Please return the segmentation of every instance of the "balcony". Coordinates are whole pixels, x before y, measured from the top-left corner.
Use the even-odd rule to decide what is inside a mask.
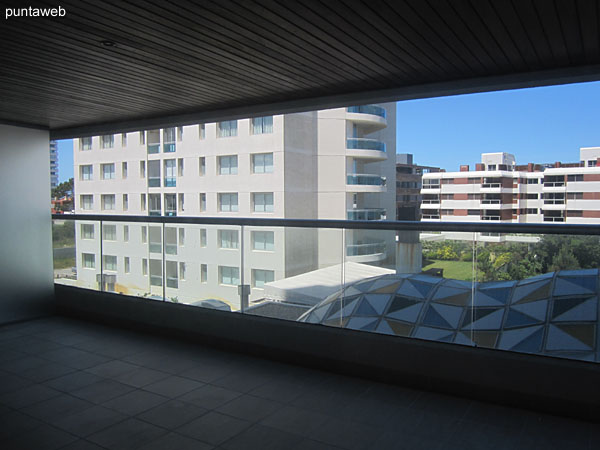
[[[379,161],[387,159],[386,147],[386,143],[375,139],[359,138],[347,138],[347,142],[346,146],[347,150],[346,155],[356,158],[374,160]]]
[[[155,154],[160,153],[160,143],[151,143],[153,144],[148,143],[147,146],[147,153],[150,154]]]
[[[175,152],[176,150],[176,143],[174,142],[165,142],[163,145],[163,149],[164,153],[168,153]]]
[[[349,192],[386,192],[386,177],[369,174],[347,174],[347,186],[346,190]]]
[[[176,177],[165,177],[164,182],[164,186],[167,187],[176,187]]]
[[[360,263],[368,263],[381,261],[386,258],[386,246],[385,242],[382,241],[376,242],[360,244],[351,244],[346,246],[346,252],[347,260],[350,261]]]
[[[351,121],[361,127],[365,133],[373,132],[384,128],[387,126],[386,111],[384,108],[374,105],[364,105],[358,106],[348,107],[346,116],[347,120]]]
[[[353,209],[347,210],[347,220],[386,220],[386,209],[373,208],[371,209]]]
[[[150,177],[149,175],[148,180],[148,187],[154,188],[155,187],[161,187],[161,182],[160,177]]]

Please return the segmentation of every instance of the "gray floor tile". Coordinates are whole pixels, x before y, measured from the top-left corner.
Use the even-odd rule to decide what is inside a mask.
[[[164,428],[175,429],[199,417],[208,411],[192,404],[176,400],[171,400],[155,407],[139,415],[138,418]]]
[[[217,363],[204,363],[200,365],[184,371],[180,373],[180,376],[189,378],[206,383],[210,383],[226,376],[230,374],[232,369],[231,365],[226,362]]]
[[[82,371],[78,371],[44,382],[45,385],[64,392],[71,392],[82,388],[103,380],[102,377]]]
[[[250,391],[249,394],[263,398],[284,403],[290,402],[301,396],[306,391],[304,386],[286,381],[276,381],[274,382],[269,382],[258,387]]]
[[[200,387],[202,383],[190,379],[177,376],[170,376],[144,387],[144,389],[161,395],[174,398],[184,394]]]
[[[54,418],[50,419],[52,425],[80,437],[85,437],[120,422],[124,421],[128,417],[118,412],[101,406],[96,405],[82,411],[66,416],[60,415]]]
[[[34,384],[13,392],[0,395],[0,403],[15,409],[18,409],[32,405],[59,395],[62,392],[40,384]]]
[[[13,411],[6,414],[1,417],[0,436],[0,442],[10,439],[25,433],[29,433],[43,425],[43,422],[26,414],[17,411]]]
[[[71,395],[78,397],[97,404],[101,404],[134,390],[134,388],[130,386],[107,379],[105,379],[71,392]]]
[[[280,403],[265,399],[248,395],[243,395],[217,408],[216,411],[228,415],[253,422],[257,422],[281,409],[284,405]]]
[[[172,432],[154,440],[151,442],[144,445],[143,450],[210,450],[214,448],[213,446],[185,436]],[[247,447],[248,450],[251,447]]]
[[[266,384],[269,380],[262,376],[251,372],[251,371],[246,372],[242,370],[235,371],[221,378],[219,378],[211,383],[212,384],[243,393],[247,393],[252,390],[262,385]]]
[[[121,383],[129,385],[134,387],[141,388],[148,385],[171,376],[170,374],[143,367],[141,367],[130,372],[127,372],[118,376],[113,376],[112,379]]]
[[[79,439],[68,445],[60,449],[63,450],[103,450],[103,448],[97,445],[83,439]]]
[[[8,361],[3,364],[2,369],[7,372],[17,375],[22,376],[23,373],[27,371],[43,365],[48,364],[49,361],[43,358],[33,355],[28,355],[22,358]]]
[[[128,450],[142,447],[147,443],[149,443],[166,434],[166,430],[136,419],[131,418],[103,430],[88,437],[87,440],[111,450]]]
[[[299,444],[291,448],[290,450],[339,450],[340,447],[333,446],[323,443],[308,439],[304,438]]]
[[[3,372],[0,372],[0,395],[5,393],[9,393],[23,388],[34,383],[32,381],[16,375]]]
[[[335,418],[331,418],[312,432],[310,437],[314,440],[352,450],[369,449],[375,440],[379,437],[383,430],[366,424],[356,422],[340,420]]]
[[[104,403],[103,406],[107,407],[128,415],[137,415],[169,400],[169,398],[150,392],[143,390],[135,390]]]
[[[233,391],[220,387],[207,384],[199,388],[189,392],[179,397],[178,399],[206,409],[214,409],[219,407],[242,395],[241,393]]]
[[[109,361],[109,359],[105,357],[89,352],[69,347],[62,347],[42,354],[41,356],[55,362],[58,362],[77,369],[85,369],[90,368],[102,363]]]
[[[43,401],[22,409],[23,412],[41,420],[48,421],[58,416],[64,416],[78,412],[80,412],[94,405],[93,404],[85,400],[66,394],[62,394],[47,400]]]
[[[283,407],[274,414],[262,420],[261,424],[306,437],[310,437],[314,431],[330,419],[330,416],[316,412],[302,409],[289,405]]]
[[[76,369],[63,364],[52,362],[48,362],[46,364],[33,368],[27,370],[22,373],[22,376],[27,378],[35,382],[42,382],[60,377],[69,373],[76,371]]]
[[[133,364],[118,360],[112,360],[95,366],[85,370],[86,371],[102,377],[111,378],[131,372],[139,368],[140,367]]]
[[[36,450],[57,450],[77,440],[75,436],[51,426],[45,424],[35,429],[35,432],[28,433],[24,433],[2,444],[3,449]]]
[[[251,426],[250,422],[214,412],[210,412],[177,429],[176,432],[201,441],[214,445],[218,445],[232,438]]]
[[[231,439],[221,444],[221,448],[228,450],[245,450],[250,449],[273,450],[289,449],[299,444],[303,440],[300,436],[292,434],[279,430],[261,425],[254,425]]]

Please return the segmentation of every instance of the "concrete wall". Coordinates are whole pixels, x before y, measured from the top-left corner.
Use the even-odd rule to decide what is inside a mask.
[[[4,125],[0,125],[0,177],[2,184],[0,191],[0,209],[2,216],[0,239],[0,283],[2,287],[2,296],[0,296],[0,324],[44,315],[53,309],[53,289],[50,196],[49,132]]]

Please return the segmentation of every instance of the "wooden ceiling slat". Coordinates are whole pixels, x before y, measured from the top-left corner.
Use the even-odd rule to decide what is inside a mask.
[[[598,1],[580,0],[577,3],[577,7],[579,14],[579,21],[586,60],[588,64],[593,63],[598,59],[600,52],[600,31],[598,26],[600,9]]]
[[[561,25],[553,1],[541,0],[534,0],[534,6],[544,30],[545,35],[548,40],[554,59],[555,63],[561,66],[568,66],[570,59],[561,28]]]
[[[581,37],[581,31],[577,9],[577,3],[571,1],[567,2],[563,1],[559,1],[555,3],[556,7],[557,15],[561,25],[561,30],[568,53],[570,61],[577,64],[581,64],[586,60]]]

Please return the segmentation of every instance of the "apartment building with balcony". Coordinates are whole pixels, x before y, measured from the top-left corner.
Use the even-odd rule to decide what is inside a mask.
[[[408,153],[396,154],[396,216],[397,220],[420,220],[421,214],[420,206],[421,204],[421,197],[422,175],[426,173],[435,172],[439,172],[441,168],[430,166],[417,165],[413,161],[413,155]]]
[[[394,177],[393,155],[395,151],[395,104],[344,108],[81,138],[74,141],[76,213],[122,215],[382,220],[394,218],[395,192],[386,186],[386,180]],[[238,285],[250,285],[250,301],[262,299],[266,283],[342,262],[338,244],[345,238],[346,261],[392,265],[395,254],[393,239],[382,240],[381,235],[368,230],[328,230],[226,226],[165,225],[103,222],[101,231],[99,222],[78,222],[76,227],[77,273],[75,285],[112,291],[149,297],[164,296],[176,302],[192,303],[209,299],[221,300],[235,310],[240,308]],[[104,257],[99,257],[100,243]]]
[[[600,216],[600,147],[580,148],[580,161],[576,163],[565,163],[517,165],[513,155],[506,153],[485,153],[473,172],[468,165],[462,165],[459,172],[430,173],[423,176],[421,213],[424,221],[490,221],[524,223],[560,222],[564,223],[595,224]]]
[[[50,176],[51,188],[57,187],[59,183],[59,179],[58,148],[57,143],[55,140],[51,140],[49,145],[50,153]]]

